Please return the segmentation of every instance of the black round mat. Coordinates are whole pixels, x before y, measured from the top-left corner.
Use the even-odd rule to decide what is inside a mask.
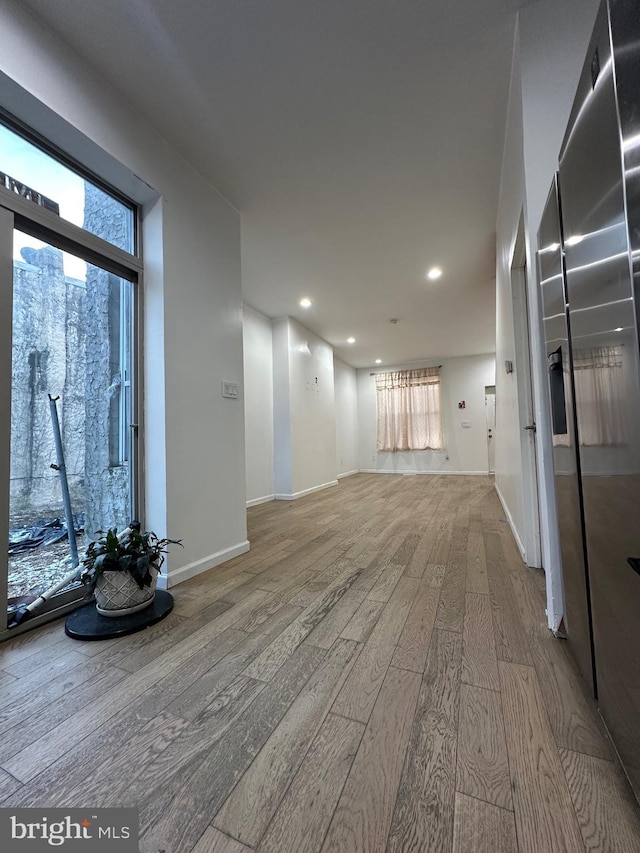
[[[172,610],[174,601],[172,595],[164,590],[156,590],[153,602],[145,609],[129,615],[117,617],[105,617],[98,613],[93,601],[72,612],[67,618],[65,624],[65,633],[71,638],[81,640],[104,640],[128,635],[148,627],[158,622],[167,616]]]

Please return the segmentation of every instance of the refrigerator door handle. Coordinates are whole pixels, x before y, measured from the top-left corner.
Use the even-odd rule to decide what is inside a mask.
[[[634,557],[628,557],[627,561],[631,568],[638,574],[640,574],[640,558]]]

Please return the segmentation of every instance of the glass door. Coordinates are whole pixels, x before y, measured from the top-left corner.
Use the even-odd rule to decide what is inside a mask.
[[[87,540],[110,527],[125,528],[133,516],[131,463],[132,385],[132,282],[15,229],[14,233],[8,577],[8,616],[66,578],[70,581],[62,590],[82,593],[77,575],[72,577]]]
[[[40,140],[0,124],[0,540],[9,544],[0,553],[0,640],[28,622],[31,626],[80,602],[84,596],[77,567],[86,545],[101,529],[126,527],[138,514],[137,477],[136,304],[141,277],[135,206],[73,164],[49,152]]]

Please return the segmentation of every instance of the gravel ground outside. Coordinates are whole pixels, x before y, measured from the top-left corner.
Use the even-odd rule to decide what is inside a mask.
[[[51,545],[44,546],[20,553],[9,557],[8,600],[28,595],[37,596],[52,586],[64,577],[71,569],[71,556],[68,542],[62,542]],[[82,535],[77,540],[78,552],[81,557],[84,552],[84,541]]]

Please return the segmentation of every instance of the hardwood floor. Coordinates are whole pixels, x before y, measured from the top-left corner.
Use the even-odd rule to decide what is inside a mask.
[[[141,853],[523,853],[640,852],[639,813],[565,643],[552,637],[545,624],[543,572],[523,566],[489,477],[356,475],[329,489],[291,503],[272,502],[248,511],[251,552],[173,589],[175,608],[167,619],[146,631],[118,640],[82,643],[65,637],[62,623],[53,623],[0,646],[0,806],[135,806],[140,810]]]

